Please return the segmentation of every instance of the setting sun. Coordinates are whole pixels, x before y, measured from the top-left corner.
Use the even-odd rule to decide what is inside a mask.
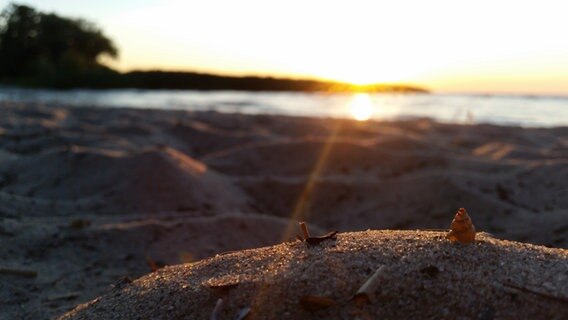
[[[352,116],[355,120],[362,121],[369,120],[374,112],[374,104],[371,99],[369,95],[365,93],[360,93],[355,95],[349,104],[350,112]]]
[[[103,27],[119,45],[120,59],[105,62],[121,71],[154,69],[208,72],[230,75],[258,75],[331,80],[362,85],[374,83],[411,83],[441,92],[515,93],[567,94],[568,68],[568,45],[561,40],[567,24],[562,7],[553,1],[546,0],[536,3],[507,0],[498,2],[483,0],[466,5],[450,0],[384,2],[363,0],[354,2],[306,1],[294,0],[276,5],[270,2],[255,0],[231,1],[226,0],[196,1],[168,0],[122,1],[110,10],[108,5],[67,0],[27,0],[45,11],[57,10],[70,15],[84,15]],[[509,14],[514,6],[515,15]]]

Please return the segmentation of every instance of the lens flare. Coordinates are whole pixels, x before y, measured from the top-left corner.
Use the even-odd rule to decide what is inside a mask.
[[[373,114],[374,110],[374,105],[369,94],[365,93],[357,93],[349,103],[349,107],[351,115],[355,120],[361,121],[365,121],[370,119]]]

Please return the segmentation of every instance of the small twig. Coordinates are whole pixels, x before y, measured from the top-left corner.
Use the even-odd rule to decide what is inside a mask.
[[[71,300],[76,298],[80,295],[79,294],[78,292],[68,292],[70,293],[60,294],[61,295],[48,296],[47,299],[48,301],[65,300]]]
[[[310,237],[306,239],[306,242],[311,245],[319,244],[321,242],[328,239],[332,239],[338,232],[339,231],[332,231],[325,235],[317,237]]]
[[[219,298],[217,301],[215,306],[211,314],[210,319],[211,320],[219,320],[220,315],[222,307],[223,307],[223,299]]]
[[[242,251],[240,250],[231,250],[229,251],[224,251],[216,254],[216,256],[222,256],[235,253],[238,252]]]
[[[247,319],[247,318],[250,314],[251,307],[246,307],[241,309],[240,309],[236,316],[235,316],[234,320],[242,320]]]
[[[306,240],[310,238],[309,232],[307,226],[305,222],[299,222],[300,227],[302,231],[303,235]]]
[[[20,276],[24,277],[28,277],[32,278],[37,276],[37,271],[29,269],[17,268],[5,267],[1,267],[0,265],[0,274],[8,274]]]
[[[501,285],[505,287],[514,289],[522,292],[529,293],[541,296],[548,299],[559,301],[566,303],[568,303],[568,299],[567,297],[557,296],[552,295],[538,291],[530,289],[525,287],[521,287],[510,283],[500,283]]]
[[[151,270],[151,272],[154,272],[158,270],[159,268],[159,267],[155,261],[149,256],[147,256],[146,259],[147,263]]]
[[[368,278],[362,286],[358,290],[354,297],[355,301],[361,303],[367,303],[371,302],[373,296],[380,282],[385,277],[383,277],[387,269],[385,265],[381,265],[370,278]]]
[[[312,237],[309,233],[308,228],[305,222],[299,222],[299,224],[303,234],[303,239],[300,235],[295,237],[301,241],[304,241],[311,245],[315,245],[318,244],[323,241],[328,239],[332,239],[338,232],[339,231],[333,231],[321,236]]]

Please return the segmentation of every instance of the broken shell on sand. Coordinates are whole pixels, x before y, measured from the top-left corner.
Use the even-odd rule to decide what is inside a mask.
[[[476,230],[467,212],[464,208],[460,208],[451,223],[451,229],[447,236],[450,241],[464,243],[471,243],[475,241]]]

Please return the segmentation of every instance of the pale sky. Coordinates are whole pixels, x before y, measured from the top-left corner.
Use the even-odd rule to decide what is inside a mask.
[[[349,1],[289,0],[285,1],[251,0],[95,0],[23,0],[18,2],[29,5],[43,11],[52,11],[65,16],[81,17],[96,23],[117,45],[121,57],[111,65],[121,70],[142,69],[190,70],[228,74],[246,74],[320,78],[359,83],[398,82],[421,85],[438,92],[553,94],[568,95],[568,5],[561,1],[483,1],[393,1]],[[0,0],[0,7],[5,7],[9,1]]]

